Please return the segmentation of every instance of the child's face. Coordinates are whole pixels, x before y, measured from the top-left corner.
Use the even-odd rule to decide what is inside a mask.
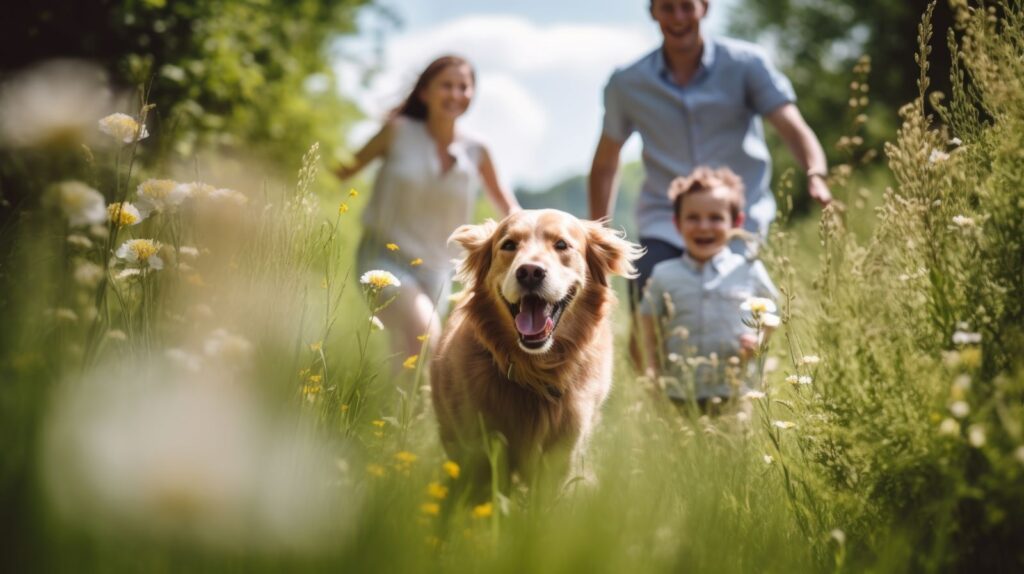
[[[713,257],[726,247],[729,237],[729,230],[740,224],[732,217],[729,203],[730,191],[720,186],[709,190],[687,194],[683,199],[676,220],[676,224],[684,240],[687,251],[695,261],[704,262]]]

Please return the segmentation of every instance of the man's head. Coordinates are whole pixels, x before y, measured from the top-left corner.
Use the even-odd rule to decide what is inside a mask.
[[[697,261],[706,261],[724,249],[732,236],[732,229],[740,227],[744,220],[744,186],[739,177],[727,167],[712,170],[706,167],[698,167],[690,176],[677,178],[670,184],[668,195],[673,204],[674,223],[682,236],[688,253]]]
[[[709,0],[651,0],[650,7],[650,12],[653,19],[658,22],[662,34],[665,48],[671,52],[688,52],[699,49],[702,44],[700,28],[700,22],[706,14],[709,6]]]

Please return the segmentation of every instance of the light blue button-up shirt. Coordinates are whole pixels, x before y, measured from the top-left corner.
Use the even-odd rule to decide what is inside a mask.
[[[661,322],[666,355],[672,353],[678,356],[679,365],[691,362],[685,372],[693,372],[692,380],[683,380],[667,390],[671,397],[681,399],[693,396],[689,389],[691,382],[698,398],[729,397],[734,390],[729,385],[725,375],[727,360],[740,354],[740,335],[755,331],[743,321],[751,319],[750,313],[741,311],[740,304],[752,297],[777,298],[777,291],[761,261],[752,261],[728,249],[724,249],[702,265],[687,254],[658,263],[654,268],[639,309],[641,314],[652,316]],[[718,358],[717,364],[708,361],[713,354]],[[746,372],[744,378],[749,379],[751,374]],[[740,386],[740,392],[750,387]],[[752,381],[741,381],[746,385]]]
[[[646,176],[637,206],[637,223],[640,237],[659,239],[682,248],[682,241],[672,222],[671,204],[667,197],[668,186],[675,177],[688,175],[698,166],[729,167],[743,179],[746,190],[747,229],[765,238],[777,206],[770,190],[771,162],[760,117],[796,99],[790,81],[770,63],[765,53],[757,45],[737,40],[706,36],[699,70],[685,86],[677,85],[671,78],[660,47],[633,64],[614,73],[605,87],[603,135],[622,143],[635,131],[640,133],[643,145],[643,160]]]

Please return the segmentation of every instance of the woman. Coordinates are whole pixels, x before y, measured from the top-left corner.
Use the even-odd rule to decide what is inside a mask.
[[[377,157],[384,158],[363,218],[364,232],[357,254],[359,270],[383,269],[391,272],[402,282],[395,298],[378,316],[392,332],[392,347],[402,358],[418,354],[422,345],[420,337],[425,334],[436,342],[440,334],[440,319],[448,300],[453,254],[446,246],[447,237],[457,227],[471,220],[479,182],[504,216],[520,209],[515,197],[499,181],[488,151],[481,143],[458,130],[456,124],[467,109],[475,93],[475,72],[467,60],[454,56],[444,56],[432,62],[422,73],[405,101],[394,110],[382,128],[355,156],[353,162],[338,169],[336,175],[343,180],[352,177]]]

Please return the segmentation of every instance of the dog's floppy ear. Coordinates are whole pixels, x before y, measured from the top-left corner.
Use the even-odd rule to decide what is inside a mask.
[[[464,258],[456,261],[456,279],[468,288],[483,279],[489,268],[492,256],[491,245],[491,239],[497,227],[497,223],[493,219],[489,219],[478,225],[469,224],[460,226],[451,235],[448,240],[448,244],[455,243],[460,245],[465,252]]]
[[[642,247],[625,239],[625,232],[612,229],[604,225],[602,221],[583,221],[588,237],[587,244],[586,259],[589,271],[594,280],[604,286],[608,286],[608,276],[613,275],[619,275],[628,278],[635,278],[637,274],[633,262],[641,257],[645,251]]]

